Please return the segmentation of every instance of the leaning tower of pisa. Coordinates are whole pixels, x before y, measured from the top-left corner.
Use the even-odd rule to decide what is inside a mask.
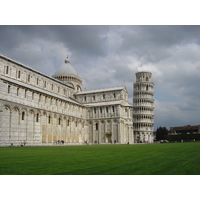
[[[139,72],[137,73],[136,74],[136,83],[134,83],[133,102],[133,117],[134,137],[135,143],[142,142],[149,143],[153,143],[153,137],[154,117],[154,83],[151,81],[152,73],[148,72]]]

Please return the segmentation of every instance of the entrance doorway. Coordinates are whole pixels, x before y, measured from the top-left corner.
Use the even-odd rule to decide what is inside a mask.
[[[112,143],[111,136],[112,138],[112,134],[106,134],[106,143]]]

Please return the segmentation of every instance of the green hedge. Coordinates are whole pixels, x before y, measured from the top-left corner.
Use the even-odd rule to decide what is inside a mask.
[[[181,140],[186,141],[191,141],[195,140],[196,141],[200,141],[200,134],[183,134],[179,135],[164,135],[164,140],[168,140],[170,142],[174,141],[181,142]]]

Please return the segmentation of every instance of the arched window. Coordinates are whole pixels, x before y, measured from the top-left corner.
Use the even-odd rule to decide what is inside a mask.
[[[50,125],[51,121],[51,116],[49,116],[48,118],[48,122]]]
[[[21,76],[21,71],[18,71],[18,78],[22,77]]]
[[[36,122],[39,122],[39,114],[37,112],[36,117]]]
[[[25,112],[23,110],[22,115],[22,120],[26,119],[25,118]]]
[[[59,118],[58,123],[60,126],[61,124],[61,118]]]
[[[10,73],[9,72],[9,66],[6,66],[6,74]]]
[[[70,124],[70,120],[68,118],[67,125],[68,127]]]
[[[10,87],[12,86],[8,85],[8,93],[10,93]]]
[[[30,82],[30,73],[28,76],[28,82]]]
[[[98,123],[96,123],[95,126],[96,126],[96,130],[98,130]]]
[[[115,111],[114,106],[112,106],[112,109],[114,113]]]

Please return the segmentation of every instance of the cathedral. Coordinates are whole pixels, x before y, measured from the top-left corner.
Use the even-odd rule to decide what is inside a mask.
[[[126,86],[94,90],[82,90],[82,80],[75,68],[71,65],[68,56],[60,68],[59,68],[52,77],[38,71],[0,54],[0,146],[25,144],[30,145],[54,145],[61,141],[65,144],[73,145],[84,144],[122,144],[145,143],[153,143],[154,111],[154,85],[151,80],[151,72],[140,72],[136,73],[136,82],[133,86],[133,105],[128,104],[128,92]]]

